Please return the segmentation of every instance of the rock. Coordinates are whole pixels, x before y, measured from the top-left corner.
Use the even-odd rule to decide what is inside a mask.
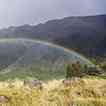
[[[42,89],[43,88],[42,83],[41,81],[37,80],[24,80],[24,86],[29,86],[31,88],[38,87],[36,88]]]
[[[62,81],[65,86],[69,86],[72,85],[73,81],[72,83],[72,80],[64,80]]]
[[[95,76],[102,74],[103,72],[103,70],[95,67],[89,67],[86,71],[88,75],[97,75]]]
[[[73,78],[69,80],[64,80],[62,81],[65,86],[71,86],[78,85],[81,84],[79,85],[84,84],[84,81],[80,78],[74,78],[76,77]]]
[[[0,103],[7,103],[8,102],[10,98],[6,96],[1,95],[0,98]]]

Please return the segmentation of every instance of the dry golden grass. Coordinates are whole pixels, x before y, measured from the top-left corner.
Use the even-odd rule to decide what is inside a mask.
[[[106,80],[100,79],[83,79],[76,81],[72,84],[68,86],[67,87],[63,85],[62,80],[56,80],[50,81],[44,84],[44,88],[41,90],[37,88],[29,89],[31,88],[23,86],[23,82],[19,80],[11,81],[0,82],[0,96],[5,96],[9,98],[8,102],[2,102],[1,101],[0,106],[70,106],[74,104],[74,106],[106,106]]]

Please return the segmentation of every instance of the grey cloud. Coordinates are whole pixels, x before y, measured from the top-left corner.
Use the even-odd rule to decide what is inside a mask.
[[[17,25],[28,24],[38,24],[38,23],[46,21],[52,19],[65,17],[70,16],[77,16],[84,15],[82,16],[88,15],[105,14],[106,12],[106,0],[0,0],[0,27],[4,27]]]

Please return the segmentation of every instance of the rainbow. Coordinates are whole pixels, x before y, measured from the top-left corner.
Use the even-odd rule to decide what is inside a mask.
[[[2,38],[1,40],[0,38],[0,43],[4,42],[8,43],[11,42],[9,43],[13,42],[17,43],[22,42],[27,48],[27,43],[25,42],[29,42],[41,44],[45,45],[59,49],[60,49],[68,53],[74,54],[75,56],[83,60],[90,65],[94,66],[94,64],[88,59],[82,55],[70,49],[63,47],[59,45],[48,42],[42,40],[38,40],[34,39],[33,41],[33,39],[19,38]]]

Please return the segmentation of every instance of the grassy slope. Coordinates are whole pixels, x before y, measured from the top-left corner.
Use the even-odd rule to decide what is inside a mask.
[[[102,79],[82,79],[78,81],[76,81],[71,85],[67,87],[63,85],[61,80],[56,80],[50,81],[47,83],[43,85],[43,90],[40,90],[36,88],[30,89],[24,86],[22,81],[18,81],[18,80],[12,83],[10,82],[0,82],[0,95],[2,95],[6,96],[10,98],[8,102],[7,103],[3,103],[2,106],[68,106],[69,104],[73,104],[76,106],[106,106],[106,80]],[[10,86],[11,85],[13,86]]]
[[[45,69],[40,70],[42,69],[38,68],[42,66],[37,66],[33,65],[29,67],[24,67],[18,68],[20,67],[16,68],[16,70],[10,72],[2,73],[1,71],[0,75],[0,79],[1,81],[11,79],[17,79],[15,78],[23,79],[27,79],[28,77],[40,79],[38,80],[51,80],[55,78],[56,79],[64,78],[65,73],[64,69],[60,70],[50,70],[49,68]]]
[[[42,81],[47,80],[58,79],[65,78],[65,69],[59,69],[61,70],[54,69],[56,70],[51,70],[48,68],[44,69],[40,68],[42,69],[39,68],[40,66],[31,65],[30,67],[20,67],[16,68],[16,70],[9,72],[5,72],[7,73],[0,72],[0,81],[2,81],[10,79],[17,79],[15,78],[22,79],[32,78],[36,79],[35,78],[40,80],[44,80]],[[90,77],[92,76],[89,77],[91,78],[102,79],[106,79],[106,73],[103,74],[105,75],[95,76]]]

